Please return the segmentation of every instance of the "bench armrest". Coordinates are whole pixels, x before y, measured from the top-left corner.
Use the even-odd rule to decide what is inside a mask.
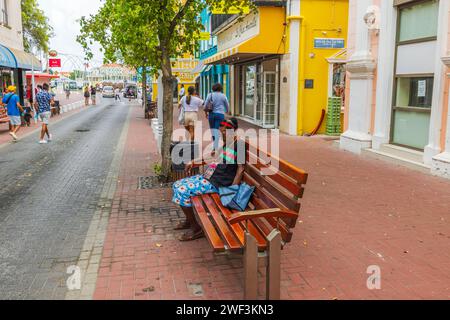
[[[252,211],[235,213],[228,220],[230,224],[235,224],[244,221],[260,218],[277,218],[298,219],[299,214],[292,211],[284,211],[275,207],[274,209],[269,209]]]

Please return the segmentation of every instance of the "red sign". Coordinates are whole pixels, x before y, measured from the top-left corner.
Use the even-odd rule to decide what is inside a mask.
[[[49,59],[49,67],[57,68],[61,68],[61,59]]]

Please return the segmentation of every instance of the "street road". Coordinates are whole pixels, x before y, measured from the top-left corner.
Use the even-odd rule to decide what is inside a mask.
[[[67,267],[77,264],[90,223],[98,204],[102,188],[109,170],[119,138],[126,121],[129,109],[126,104],[116,103],[111,99],[103,99],[101,105],[87,109],[50,127],[55,140],[47,145],[38,145],[38,132],[16,143],[0,148],[0,299],[64,299],[66,292]]]

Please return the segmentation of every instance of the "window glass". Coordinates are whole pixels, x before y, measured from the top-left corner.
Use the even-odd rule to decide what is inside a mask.
[[[437,36],[438,24],[438,15],[439,3],[437,0],[433,0],[400,9],[400,21],[399,40],[400,42],[420,39],[424,38]]]
[[[398,78],[397,81],[396,107],[408,107],[427,108],[431,108],[432,104],[433,93],[434,77],[409,77],[405,78]]]

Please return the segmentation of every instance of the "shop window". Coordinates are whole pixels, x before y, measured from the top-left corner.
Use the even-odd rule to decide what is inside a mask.
[[[438,28],[438,18],[439,0],[433,0],[410,5],[400,9],[399,39],[399,42],[403,42],[436,37]]]
[[[403,77],[397,79],[397,99],[396,106],[399,107],[427,108],[431,108],[432,104],[432,98],[434,81],[433,77]]]

